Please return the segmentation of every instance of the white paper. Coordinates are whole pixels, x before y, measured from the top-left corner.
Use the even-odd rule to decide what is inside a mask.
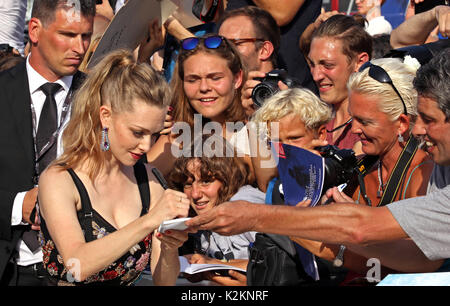
[[[146,35],[148,35],[148,26],[151,20],[158,19],[161,26],[169,16],[174,15],[184,27],[188,28],[203,23],[192,14],[192,0],[129,0],[115,15],[104,34],[97,47],[88,64],[88,69],[90,69],[102,59],[105,55],[114,50],[119,49],[124,49],[135,50]]]
[[[187,259],[183,256],[179,256],[180,266],[180,272],[186,273],[189,274],[193,274],[207,271],[218,270],[233,270],[240,271],[245,273],[247,271],[244,269],[238,268],[233,266],[222,264],[190,264]]]
[[[167,230],[173,229],[174,230],[182,230],[187,229],[187,227],[184,222],[192,218],[186,217],[188,218],[179,218],[171,220],[164,221],[159,227],[158,230],[160,233],[164,233]]]
[[[116,14],[105,32],[89,62],[88,69],[92,68],[96,64],[107,54],[114,50],[123,48],[124,49],[134,50],[148,33],[148,26],[151,20],[157,18],[161,25],[162,19],[161,4],[161,0],[129,0]]]
[[[185,28],[188,28],[202,24],[202,23],[192,12],[192,8],[193,0],[166,0],[163,4],[163,11],[164,13],[164,7],[167,6],[174,5],[171,7],[177,7],[177,9],[172,12],[172,16],[176,18]],[[163,15],[167,18],[169,15]],[[171,4],[165,2],[173,2]]]

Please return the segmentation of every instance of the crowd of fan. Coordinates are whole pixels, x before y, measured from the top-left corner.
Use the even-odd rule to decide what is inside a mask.
[[[381,13],[382,0],[356,0],[358,14],[350,16],[342,13],[321,11],[322,1],[259,1],[235,0],[221,1],[211,21],[194,28],[186,28],[172,15],[162,25],[154,19],[136,50],[113,50],[92,66],[88,64],[114,15],[124,2],[80,0],[74,11],[73,1],[35,0],[24,40],[26,1],[5,1],[0,7],[1,18],[7,25],[0,32],[0,168],[0,204],[3,212],[0,221],[0,277],[2,285],[134,285],[148,265],[155,285],[175,285],[180,272],[179,255],[185,256],[190,263],[225,263],[246,270],[249,252],[258,232],[286,235],[314,257],[316,270],[311,272],[304,264],[308,285],[349,285],[366,278],[368,258],[379,258],[381,278],[391,273],[448,271],[450,260],[450,199],[450,140],[447,132],[450,125],[450,51],[447,37],[450,32],[450,7],[443,5],[410,17],[394,30]],[[376,157],[359,179],[355,175],[343,191],[334,187],[326,190],[318,206],[310,208],[307,200],[293,207],[284,204],[278,168],[268,142],[288,144],[321,155],[318,148],[330,145],[353,151],[360,161]],[[210,272],[185,277],[194,282],[204,280],[223,285],[248,285],[246,275],[232,270],[226,275]],[[190,216],[186,230],[157,231],[163,221]],[[275,92],[262,101],[255,99],[255,87],[271,82]],[[161,175],[167,179],[168,186],[157,177]]]

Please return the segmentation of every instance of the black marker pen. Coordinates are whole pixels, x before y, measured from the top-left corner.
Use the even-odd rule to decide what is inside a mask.
[[[169,188],[168,185],[168,184],[165,179],[161,172],[156,168],[152,168],[152,172],[155,176],[163,188],[165,190]]]

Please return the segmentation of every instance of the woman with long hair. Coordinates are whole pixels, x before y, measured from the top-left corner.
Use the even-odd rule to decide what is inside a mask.
[[[159,138],[156,144],[147,155],[148,161],[154,163],[165,175],[170,172],[177,156],[173,152],[174,147],[178,149],[181,141],[183,146],[190,147],[189,142],[195,137],[197,132],[208,134],[213,132],[222,136],[235,146],[240,156],[247,162],[251,170],[249,175],[253,177],[249,151],[247,130],[244,126],[247,119],[240,98],[240,92],[245,76],[245,70],[238,51],[225,37],[210,34],[203,37],[193,37],[185,39],[181,42],[181,47],[172,81],[174,92],[171,104],[173,108],[172,114],[175,124],[170,135],[164,135]]]
[[[164,191],[151,172],[151,166],[144,164],[138,160],[149,151],[154,136],[162,129],[170,98],[170,90],[164,79],[147,64],[137,64],[129,51],[114,51],[92,69],[73,101],[71,119],[64,131],[63,138],[64,153],[41,175],[39,183],[39,200],[41,219],[43,260],[50,285],[130,285],[137,279],[150,260],[154,284],[170,285],[175,283],[179,270],[177,249],[187,238],[187,233],[173,230],[171,234],[152,234],[164,220],[188,216],[189,202],[184,193],[169,189]]]

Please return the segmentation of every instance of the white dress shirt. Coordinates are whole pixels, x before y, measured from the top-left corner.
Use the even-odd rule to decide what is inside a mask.
[[[40,87],[49,81],[42,76],[29,64],[29,56],[26,61],[26,66],[29,85],[29,91],[36,115],[36,130],[39,125],[39,118],[46,98],[45,94],[41,91]],[[20,239],[16,248],[18,251],[18,256],[16,259],[17,264],[23,266],[41,262],[43,258],[41,249],[38,249],[35,253],[31,252],[24,242]],[[55,99],[57,107],[58,123],[59,124],[62,112],[62,108],[72,82],[73,76],[65,76],[54,82],[61,85],[62,87],[55,95]],[[23,225],[22,218],[22,206],[26,191],[17,194],[14,200],[11,222],[11,226]],[[57,157],[62,153],[62,145],[61,138],[63,128],[58,136],[57,143]],[[67,126],[70,116],[70,109],[63,123],[63,127]]]
[[[385,16],[379,16],[377,17],[372,19],[368,21],[368,24],[365,29],[371,36],[377,35],[381,35],[383,34],[388,35],[392,32],[392,27],[390,23],[383,17]]]
[[[24,53],[24,37],[25,19],[27,8],[27,0],[0,0],[0,44],[8,44],[13,47],[17,49],[23,56]]]

